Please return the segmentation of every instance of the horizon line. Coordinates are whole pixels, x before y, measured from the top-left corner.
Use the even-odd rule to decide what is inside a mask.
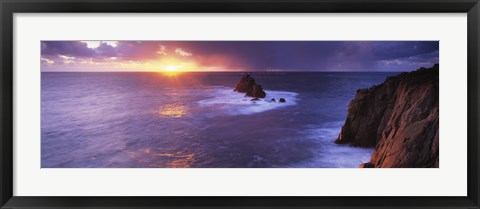
[[[408,71],[176,71],[175,73],[181,74],[184,73],[293,73],[314,73],[325,72],[329,73],[336,72],[364,72],[362,73],[369,72],[412,72],[418,70],[417,68],[416,70]],[[41,73],[60,73],[58,72],[65,73],[172,73],[168,71],[41,71]]]

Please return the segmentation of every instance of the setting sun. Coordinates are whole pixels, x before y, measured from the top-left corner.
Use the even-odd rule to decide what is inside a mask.
[[[165,58],[159,62],[158,61],[158,65],[157,70],[165,75],[170,76],[174,76],[184,72],[194,71],[198,69],[198,65],[193,61],[187,60],[182,60],[174,58],[168,57],[170,58]]]
[[[162,73],[168,76],[175,76],[179,74],[181,69],[179,66],[175,65],[168,65],[163,68]]]
[[[178,67],[174,65],[169,65],[165,67],[165,71],[167,71],[172,72],[177,71]]]

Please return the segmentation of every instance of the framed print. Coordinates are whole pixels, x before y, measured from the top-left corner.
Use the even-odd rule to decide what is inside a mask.
[[[1,193],[1,208],[276,208],[372,208],[478,208],[478,31],[479,1],[337,1],[174,1],[41,1],[2,1],[1,62],[2,66]]]

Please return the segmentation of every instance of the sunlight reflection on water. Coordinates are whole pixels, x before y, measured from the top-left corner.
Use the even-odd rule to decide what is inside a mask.
[[[178,152],[174,154],[167,153],[163,154],[157,154],[157,156],[162,156],[166,157],[173,158],[173,160],[171,160],[168,166],[170,168],[190,168],[193,163],[195,159],[194,156],[196,155],[192,154],[183,154],[180,152]]]
[[[170,104],[168,105],[167,105],[160,107],[159,112],[160,115],[168,117],[181,117],[187,114],[187,109],[185,106],[178,104]]]
[[[191,168],[195,161],[195,154],[186,152],[187,151],[181,151],[165,152],[165,150],[156,150],[149,148],[143,148],[135,150],[128,150],[125,146],[120,149],[124,152],[133,160],[145,166],[143,167],[149,167],[158,168],[162,167],[175,168]],[[167,165],[164,164],[165,161],[168,161]]]

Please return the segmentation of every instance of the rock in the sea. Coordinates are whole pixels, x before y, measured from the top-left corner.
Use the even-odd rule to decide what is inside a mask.
[[[276,100],[277,99],[273,98],[269,101],[276,102]]]
[[[280,97],[279,102],[283,103],[287,101],[283,98],[281,98]]]
[[[254,84],[251,91],[246,92],[246,95],[252,97],[261,98],[265,98],[266,96],[266,94],[263,89],[261,85],[255,84]]]
[[[251,86],[252,87],[254,83],[255,85],[255,80],[252,78],[250,74],[245,74],[237,84],[234,90],[235,91],[245,93],[251,90]]]
[[[376,147],[368,166],[381,167],[439,167],[439,65],[437,64],[430,68],[422,68],[416,71],[408,73],[402,73],[397,76],[390,76],[381,84],[368,89],[360,89],[349,105],[347,118],[335,143],[342,144],[348,143],[354,146]]]
[[[246,93],[247,96],[252,97],[261,98],[265,98],[266,94],[261,85],[257,84],[253,78],[250,74],[245,74],[237,84],[234,90],[235,91],[239,92]]]

